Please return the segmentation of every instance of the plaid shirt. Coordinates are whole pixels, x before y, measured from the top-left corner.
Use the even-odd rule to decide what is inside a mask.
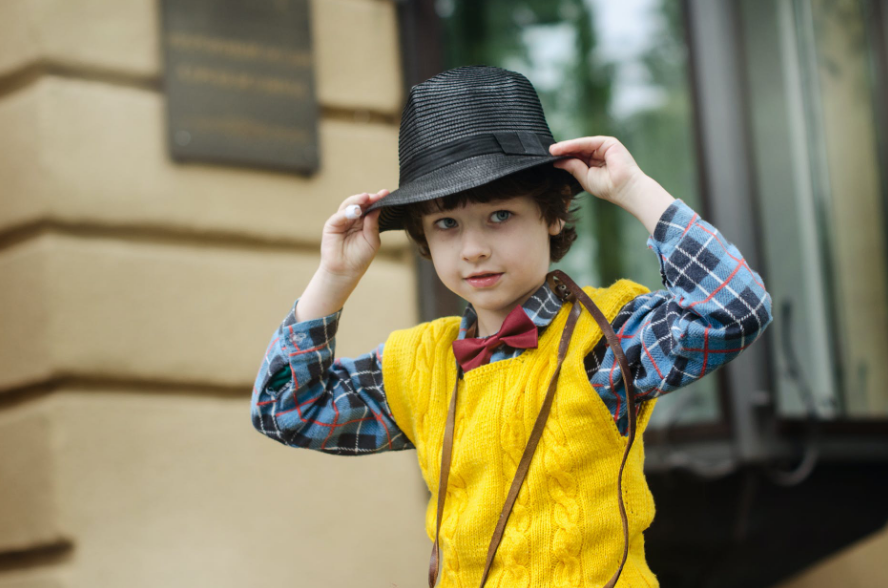
[[[750,268],[738,250],[681,200],[675,200],[663,214],[647,244],[658,256],[662,281],[667,288],[638,296],[625,305],[612,323],[626,355],[639,402],[671,392],[694,381],[732,360],[759,337],[772,319],[771,300],[760,275]],[[294,314],[298,299],[271,339],[255,382],[250,408],[255,429],[284,444],[344,455],[353,455],[414,448],[395,423],[386,400],[382,372],[384,344],[358,358],[335,358],[335,337],[342,310],[315,320],[296,322]],[[590,382],[608,408],[623,435],[627,434],[626,396],[619,364],[603,337],[584,360]],[[522,306],[541,332],[548,326],[563,304],[545,284]],[[514,357],[524,351],[503,345],[494,352],[491,362]],[[459,339],[477,317],[469,304],[462,318]]]

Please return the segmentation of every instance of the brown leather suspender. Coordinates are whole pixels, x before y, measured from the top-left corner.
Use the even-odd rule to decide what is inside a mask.
[[[605,335],[608,345],[617,358],[620,365],[627,398],[628,428],[627,442],[618,475],[617,486],[624,541],[623,555],[619,567],[604,588],[615,588],[628,556],[628,522],[622,492],[622,474],[635,437],[636,421],[636,410],[635,395],[626,357],[612,327],[598,307],[577,284],[559,269],[547,274],[547,280],[554,293],[565,303],[573,302],[559,345],[557,365],[549,384],[547,393],[518,466],[492,537],[480,586],[484,587],[508,519],[541,437],[550,411],[561,367],[582,308],[577,302],[588,310]],[[451,463],[454,425],[458,386],[462,371],[457,363],[458,374],[449,406],[444,435],[439,483],[435,538],[430,559],[429,574],[429,587],[434,588],[437,581],[439,566],[439,536]],[[475,336],[475,324],[467,332],[467,337]]]

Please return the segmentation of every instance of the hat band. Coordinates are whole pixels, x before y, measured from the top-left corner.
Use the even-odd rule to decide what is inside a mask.
[[[400,180],[401,185],[450,164],[475,156],[494,153],[501,153],[511,155],[549,155],[548,147],[555,142],[551,136],[525,131],[515,131],[513,132],[497,132],[465,137],[424,151],[416,157],[404,163],[401,169]]]

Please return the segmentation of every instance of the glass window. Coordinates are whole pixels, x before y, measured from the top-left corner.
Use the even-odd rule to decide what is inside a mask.
[[[888,409],[888,299],[888,249],[886,245],[885,172],[879,164],[880,140],[878,133],[874,74],[875,47],[868,35],[864,0],[744,0],[742,7],[754,155],[756,159],[760,207],[771,295],[774,301],[775,377],[779,412],[786,416],[803,416],[808,398],[822,418],[886,417]]]
[[[701,206],[694,146],[687,48],[680,0],[522,0],[438,0],[436,8],[444,26],[444,44],[447,67],[476,64],[494,65],[521,72],[535,85],[556,140],[600,134],[617,136],[628,148],[644,171],[659,181],[671,193],[699,211]],[[580,197],[581,216],[578,241],[559,266],[580,283],[606,285],[625,276],[654,290],[662,288],[657,260],[646,246],[647,231],[635,218],[614,205],[585,194]],[[650,426],[698,423],[721,419],[716,378],[705,378],[675,395],[666,395],[660,402],[661,406],[681,402],[671,410],[656,410]]]

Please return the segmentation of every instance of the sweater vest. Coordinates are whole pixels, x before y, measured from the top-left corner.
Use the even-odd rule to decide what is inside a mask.
[[[580,316],[559,377],[551,413],[506,526],[486,584],[489,588],[602,587],[617,569],[624,549],[617,490],[617,477],[627,438],[621,435],[609,410],[590,383],[583,362],[603,333],[585,308]],[[558,346],[571,304],[567,302],[541,335],[536,349],[527,349],[517,357],[494,362],[466,372],[458,387],[452,462],[440,535],[442,588],[478,588],[492,534],[557,362]],[[398,426],[416,447],[420,469],[431,494],[425,517],[426,533],[434,541],[440,466],[446,416],[457,373],[451,343],[458,337],[460,317],[447,317],[391,333],[384,346],[383,379],[389,406]],[[645,561],[643,532],[653,520],[655,506],[643,472],[644,452],[642,436],[657,399],[638,404],[636,437],[623,474],[623,494],[629,525],[629,554],[617,587],[647,587],[660,585]],[[583,288],[611,323],[622,306],[649,289],[625,278],[606,288]]]

